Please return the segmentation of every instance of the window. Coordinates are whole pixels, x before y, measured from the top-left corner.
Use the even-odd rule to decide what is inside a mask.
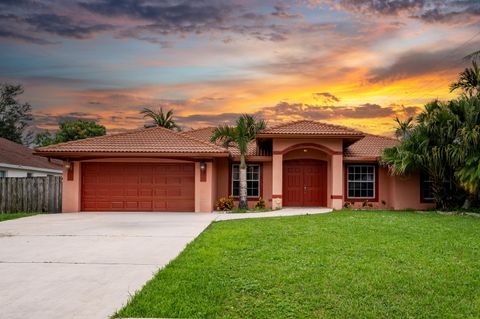
[[[2,170],[0,170],[0,179],[2,177],[6,177],[6,171]]]
[[[348,173],[347,177],[348,193],[348,198],[358,198],[371,199],[375,198],[375,165],[350,165],[347,167]]]
[[[427,202],[432,202],[434,201],[433,190],[433,180],[428,173],[422,172],[420,178],[420,186],[421,200]],[[444,186],[447,191],[452,191],[454,190],[454,186],[451,178],[445,178],[443,182]]]
[[[33,177],[33,173],[29,172],[27,172],[27,177]]]
[[[251,165],[247,165],[247,197],[260,197],[260,165],[256,164]],[[240,192],[240,164],[232,164],[232,196],[238,197]]]
[[[429,175],[425,173],[421,173],[421,199],[425,201],[432,201],[434,200],[432,188],[433,184],[433,181]]]

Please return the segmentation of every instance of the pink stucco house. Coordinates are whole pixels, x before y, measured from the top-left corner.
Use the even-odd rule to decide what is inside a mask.
[[[38,148],[35,154],[64,160],[63,212],[98,211],[168,211],[213,212],[215,200],[222,197],[239,195],[239,152],[235,147],[226,148],[210,143],[210,138],[213,128],[198,129],[180,133],[161,128],[146,128],[118,134],[86,139]],[[328,207],[339,209],[347,202],[357,206],[367,204],[377,208],[394,209],[426,209],[432,207],[431,188],[430,181],[419,174],[391,177],[386,168],[379,165],[379,157],[383,149],[397,144],[395,139],[367,134],[351,128],[311,121],[297,121],[271,127],[261,132],[255,141],[249,145],[247,160],[248,164],[247,175],[249,205],[254,205],[261,196],[269,207]]]

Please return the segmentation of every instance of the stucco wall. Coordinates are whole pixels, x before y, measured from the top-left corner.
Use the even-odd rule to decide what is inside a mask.
[[[216,196],[214,202],[222,197],[228,197],[231,191],[230,169],[230,165],[234,164],[234,163],[225,158],[215,159],[216,169],[216,182]],[[261,183],[262,189],[261,193],[262,197],[265,201],[266,207],[271,207],[272,187],[272,162],[255,162],[255,164],[260,164],[262,168],[260,173],[261,175]],[[249,198],[248,201],[248,207],[253,208],[258,201],[258,198]],[[235,205],[238,205],[238,200],[235,200]],[[246,163],[252,163],[251,161]]]
[[[434,204],[430,203],[422,203],[420,199],[420,178],[418,173],[413,174],[406,176],[391,176],[389,173],[387,168],[380,166],[377,168],[378,180],[378,201],[370,201],[371,205],[376,209],[393,209],[397,210],[412,209],[424,210],[434,207]],[[354,203],[354,208],[362,208],[363,200],[359,200]]]

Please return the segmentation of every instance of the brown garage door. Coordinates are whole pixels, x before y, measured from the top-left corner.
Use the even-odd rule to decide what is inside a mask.
[[[82,211],[194,211],[194,163],[178,164],[134,163],[82,163]]]

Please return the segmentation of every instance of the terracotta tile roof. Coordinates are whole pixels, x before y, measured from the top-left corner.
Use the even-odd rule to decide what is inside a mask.
[[[18,144],[9,140],[0,137],[0,165],[5,164],[27,166],[38,168],[47,169],[62,170],[62,165],[61,161],[55,161],[49,162],[46,158],[38,156],[33,155],[33,150],[23,145]]]
[[[159,127],[133,130],[122,133],[103,136],[74,141],[43,147],[36,149],[39,154],[44,153],[55,153],[86,152],[119,153],[222,153],[226,153],[226,149],[190,136]]]
[[[212,135],[215,128],[216,127],[203,127],[205,128],[194,129],[186,131],[181,132],[182,135],[192,137],[202,141],[210,143],[210,139]]]
[[[384,149],[393,147],[399,144],[399,141],[395,139],[383,136],[374,135],[370,134],[365,134],[365,137],[349,146],[344,150],[344,159],[358,159],[367,158],[376,159],[381,156]]]
[[[307,120],[301,120],[282,124],[271,127],[264,130],[259,134],[260,137],[264,136],[279,135],[309,135],[313,136],[317,135],[330,136],[361,136],[364,134],[357,130],[347,127],[320,122]]]
[[[210,139],[211,137],[215,128],[216,127],[204,127],[206,128],[195,129],[187,131],[182,132],[181,134],[193,137],[211,144]],[[251,141],[248,146],[247,151],[247,156],[253,156],[257,155],[257,148],[256,141]],[[227,148],[231,155],[235,156],[240,155],[238,147],[233,145]],[[222,146],[217,144],[217,146],[223,147]]]

